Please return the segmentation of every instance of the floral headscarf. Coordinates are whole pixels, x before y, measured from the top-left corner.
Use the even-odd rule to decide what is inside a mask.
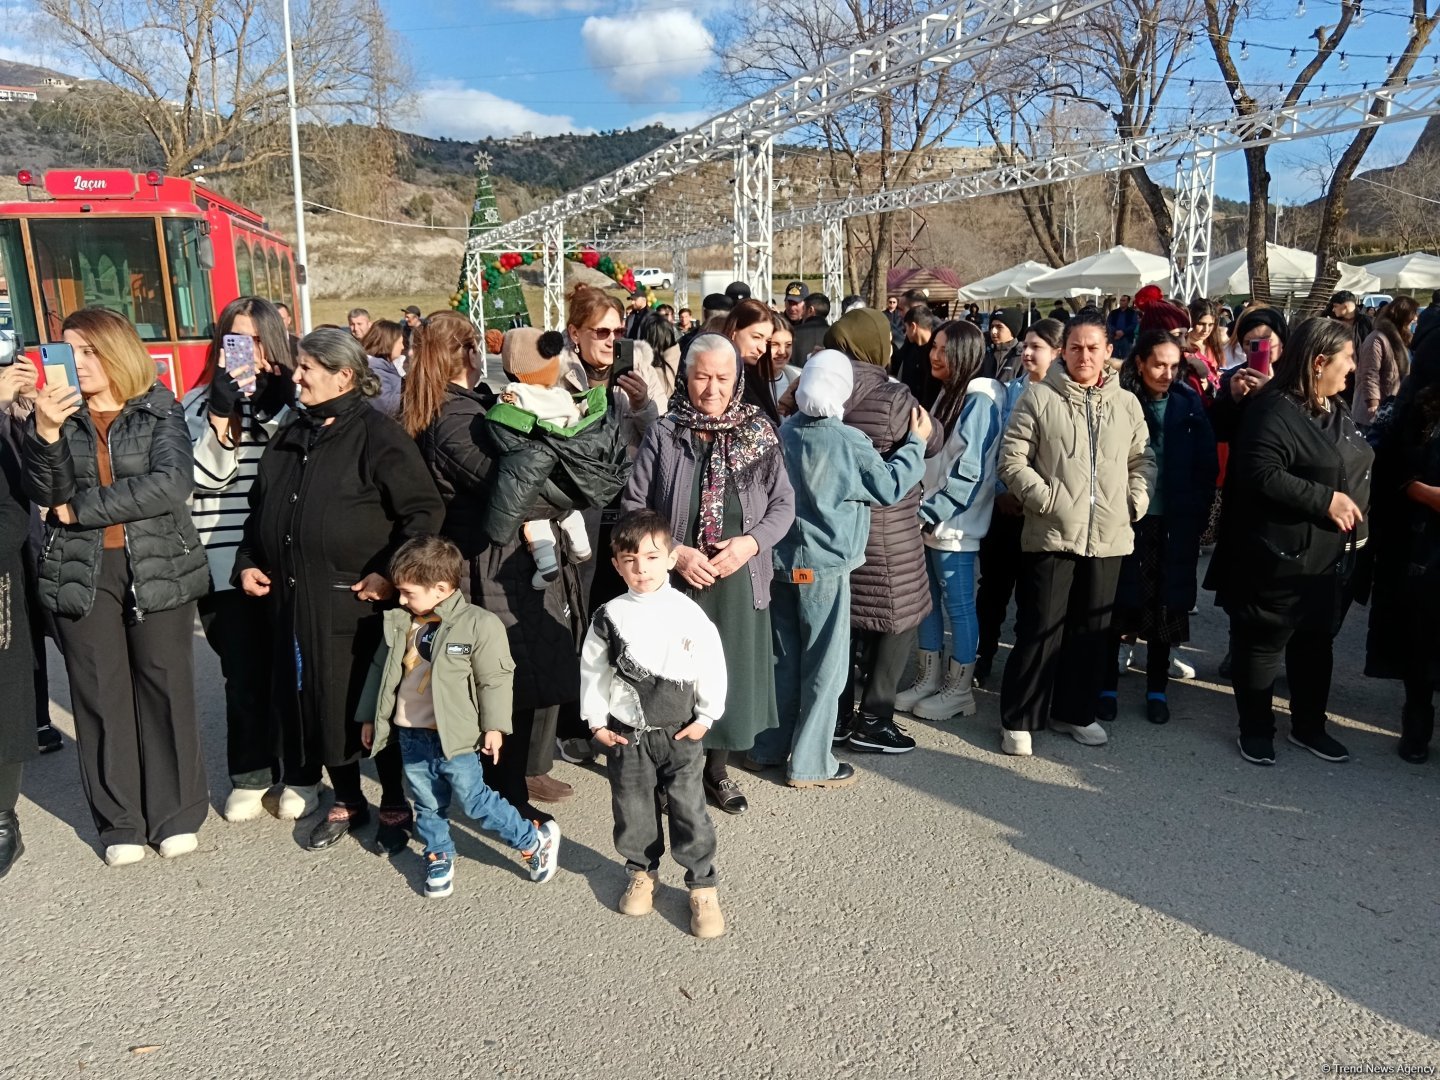
[[[689,398],[687,381],[678,382],[673,393],[667,418],[680,427],[693,432],[710,433],[713,437],[713,447],[702,472],[699,511],[698,547],[708,556],[713,554],[722,535],[726,486],[731,483],[738,487],[748,480],[767,455],[778,452],[779,442],[773,426],[758,407],[743,403],[743,364],[736,355],[737,375],[732,396],[723,413],[717,417],[702,413]]]

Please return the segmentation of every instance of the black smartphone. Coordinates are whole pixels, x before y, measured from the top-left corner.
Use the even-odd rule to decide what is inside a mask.
[[[615,341],[614,346],[613,361],[609,374],[608,382],[613,387],[623,375],[630,373],[634,370],[634,362],[635,340],[622,338]]]

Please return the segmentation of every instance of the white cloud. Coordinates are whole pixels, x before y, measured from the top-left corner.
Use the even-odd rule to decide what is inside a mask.
[[[419,133],[433,137],[443,136],[463,140],[476,140],[488,137],[510,137],[527,131],[542,136],[570,133],[588,134],[594,130],[577,124],[572,116],[545,114],[487,91],[466,87],[456,79],[430,83],[419,91],[412,112],[413,124]]]
[[[688,111],[659,111],[630,122],[628,126],[634,129],[642,128],[655,123],[682,133],[689,131],[713,116],[717,110],[690,110]]]
[[[672,81],[698,74],[713,62],[715,39],[699,18],[689,10],[640,11],[615,16],[591,16],[582,26],[581,35],[590,64],[611,88],[629,101],[674,100],[678,95]]]
[[[601,0],[497,0],[497,6],[503,9],[531,16],[553,15],[558,12],[585,14],[598,10],[601,6]]]

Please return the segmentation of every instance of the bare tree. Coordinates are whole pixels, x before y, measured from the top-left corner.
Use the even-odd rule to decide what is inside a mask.
[[[824,166],[829,194],[866,193],[911,182],[923,167],[927,154],[937,150],[978,96],[982,81],[976,68],[939,70],[911,85],[876,94],[867,102],[823,119],[814,138],[829,156]],[[720,79],[726,91],[753,97],[810,69],[838,51],[850,49],[918,16],[929,6],[918,0],[838,0],[817,6],[812,0],[775,0],[771,3],[739,6],[719,34],[722,61]],[[847,221],[850,286],[880,304],[884,299],[887,273],[892,261],[892,216],[888,213]]]
[[[1234,39],[1242,19],[1250,14],[1251,0],[1203,0],[1208,37],[1237,116],[1253,116],[1263,104],[1251,93],[1240,74],[1233,55]],[[1250,199],[1247,238],[1247,250],[1252,295],[1261,300],[1270,300],[1268,261],[1265,246],[1269,209],[1268,147],[1260,146],[1244,150]],[[1313,55],[1306,61],[1281,99],[1284,106],[1294,106],[1311,88],[1327,61],[1339,50],[1360,9],[1359,0],[1337,0],[1335,13],[1311,35],[1316,44]],[[1334,222],[1327,241],[1322,227],[1325,250],[1317,246],[1317,276],[1311,298],[1324,291],[1327,296],[1338,276],[1334,266],[1333,241],[1344,208],[1337,202]],[[1414,28],[1406,53],[1414,50],[1407,63],[1403,54],[1390,75],[1397,82],[1410,70],[1435,21],[1424,19],[1424,0],[1417,0],[1416,26],[1423,25],[1423,37],[1417,46]],[[1331,180],[1327,201],[1339,184],[1341,200],[1360,157],[1348,163],[1344,154]],[[1374,137],[1372,130],[1358,134],[1354,143],[1364,142],[1359,155]]]
[[[1440,219],[1434,211],[1435,204],[1440,201],[1440,150],[1432,146],[1417,150],[1401,165],[1374,173],[1357,175],[1354,180],[1363,186],[1363,195],[1372,212],[1366,215],[1372,226],[1366,231],[1373,235],[1379,233],[1390,239],[1398,252],[1440,248]]]
[[[78,54],[97,72],[102,89],[88,88],[72,95],[76,112],[96,111],[96,124],[108,124],[133,137],[147,136],[158,149],[168,173],[183,175],[202,164],[208,174],[224,173],[288,155],[287,108],[283,30],[274,4],[265,0],[38,0],[38,8],[60,45]],[[395,59],[378,0],[312,0],[293,9],[297,101],[311,119],[329,123],[348,116],[382,122],[403,86],[403,71]]]

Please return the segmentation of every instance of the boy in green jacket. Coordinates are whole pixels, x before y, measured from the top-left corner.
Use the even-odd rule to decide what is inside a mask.
[[[376,753],[394,736],[399,743],[405,777],[415,805],[416,833],[424,843],[427,868],[425,896],[436,899],[452,893],[455,850],[447,819],[452,790],[469,816],[524,856],[532,881],[547,882],[555,873],[561,836],[554,821],[537,827],[485,784],[477,750],[498,761],[504,734],[510,733],[514,666],[503,625],[495,615],[468,603],[458,589],[465,560],[456,545],[440,537],[416,537],[398,549],[389,572],[403,606],[384,615],[384,644],[372,664],[362,702],[375,701],[374,721],[363,724],[362,743]]]

